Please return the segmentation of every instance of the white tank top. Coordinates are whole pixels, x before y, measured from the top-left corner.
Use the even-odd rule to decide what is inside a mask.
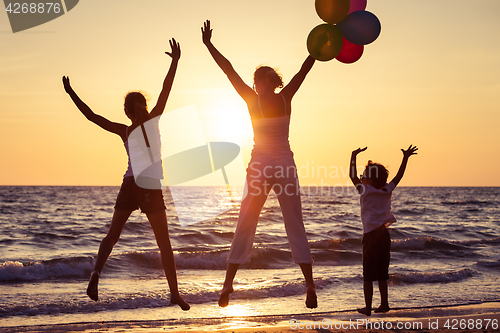
[[[161,158],[161,143],[159,129],[158,125],[160,117],[156,117],[149,120],[133,130],[129,135],[129,128],[127,127],[126,131],[127,139],[124,144],[128,158],[128,167],[123,177],[134,176],[136,180],[138,176],[159,179],[164,179],[163,174],[163,168]]]

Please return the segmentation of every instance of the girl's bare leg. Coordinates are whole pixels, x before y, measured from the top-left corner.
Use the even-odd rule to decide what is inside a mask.
[[[163,210],[155,213],[146,213],[147,217],[153,229],[155,236],[161,255],[161,261],[168,282],[171,295],[171,299],[170,300],[171,304],[178,304],[181,308],[181,309],[186,311],[190,309],[189,305],[182,297],[179,292],[177,279],[175,257],[171,245],[168,229],[166,212]]]
[[[87,294],[93,301],[98,301],[98,283],[100,274],[114,246],[118,240],[125,224],[132,212],[131,210],[115,210],[112,219],[108,232],[104,239],[101,242],[93,271],[92,271],[87,290]]]

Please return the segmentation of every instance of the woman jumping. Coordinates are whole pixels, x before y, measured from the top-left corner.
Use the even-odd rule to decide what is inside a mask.
[[[248,193],[242,201],[237,225],[229,255],[225,280],[219,300],[220,307],[226,307],[229,302],[229,296],[233,291],[233,281],[240,264],[249,262],[259,216],[271,188],[275,191],[282,211],[284,222],[294,261],[299,265],[305,278],[307,291],[306,306],[310,308],[317,308],[317,299],[312,271],[312,258],[303,222],[298,178],[295,164],[288,140],[292,98],[299,88],[315,62],[313,58],[308,56],[299,71],[288,84],[284,87],[281,77],[273,68],[261,66],[254,72],[254,89],[245,84],[229,62],[214,46],[211,41],[212,33],[208,19],[202,28],[202,39],[215,61],[226,75],[237,92],[246,102],[252,122],[254,134],[254,145],[246,176]],[[278,88],[284,88],[278,93],[274,92]]]

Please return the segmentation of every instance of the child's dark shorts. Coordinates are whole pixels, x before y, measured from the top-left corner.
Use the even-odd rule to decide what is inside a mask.
[[[145,189],[138,186],[136,184],[133,176],[129,177],[124,177],[120,190],[118,194],[114,208],[118,210],[135,210],[140,208],[142,213],[155,213],[166,209],[164,202],[163,193],[161,189]]]
[[[362,240],[362,244],[363,278],[364,281],[381,281],[389,279],[388,271],[390,260],[390,253],[391,241],[389,232],[386,227],[374,230],[363,235]]]

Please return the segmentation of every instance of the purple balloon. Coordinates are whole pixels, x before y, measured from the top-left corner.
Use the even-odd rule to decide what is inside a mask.
[[[350,0],[350,8],[349,13],[356,11],[363,10],[365,10],[367,5],[367,0]]]
[[[341,32],[343,37],[354,44],[361,45],[366,45],[371,43],[377,39],[381,30],[381,24],[377,17],[371,12],[361,10],[359,11],[355,11],[347,15],[345,19],[338,23],[337,25]]]

